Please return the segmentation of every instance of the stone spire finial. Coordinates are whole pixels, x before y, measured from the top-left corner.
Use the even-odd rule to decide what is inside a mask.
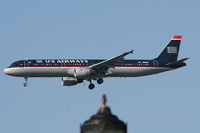
[[[104,94],[103,94],[102,98],[101,102],[102,100],[102,106],[101,104],[100,108],[98,112],[100,113],[104,113],[108,114],[111,113],[110,108],[106,105],[107,101],[106,95]]]
[[[106,95],[104,94],[103,93],[102,100],[102,104],[105,105],[106,105],[107,101]]]

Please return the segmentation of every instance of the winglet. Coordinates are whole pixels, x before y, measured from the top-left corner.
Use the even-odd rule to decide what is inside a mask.
[[[132,55],[134,50],[132,50],[126,53],[128,54],[131,53]]]
[[[131,50],[130,53],[133,54],[133,51],[135,50]]]

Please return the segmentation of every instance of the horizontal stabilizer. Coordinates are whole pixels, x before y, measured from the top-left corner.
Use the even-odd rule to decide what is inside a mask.
[[[186,58],[176,61],[168,63],[167,65],[171,67],[178,67],[176,68],[181,67],[186,65],[184,62],[190,58]]]

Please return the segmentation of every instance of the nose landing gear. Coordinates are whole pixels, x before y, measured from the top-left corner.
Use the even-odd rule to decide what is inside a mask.
[[[28,86],[28,79],[29,78],[25,77],[25,83],[23,85],[24,87]]]

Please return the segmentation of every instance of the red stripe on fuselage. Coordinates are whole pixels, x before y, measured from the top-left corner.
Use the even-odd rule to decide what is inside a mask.
[[[9,68],[70,68],[74,67],[81,68],[85,68],[89,66],[30,66],[28,67],[6,67]],[[176,68],[168,67],[155,67],[141,66],[115,66],[115,68],[161,68],[170,69],[174,69]]]
[[[117,66],[114,68],[164,68],[168,69],[166,68],[170,69],[174,69],[176,68],[168,67],[154,67],[140,66]]]

